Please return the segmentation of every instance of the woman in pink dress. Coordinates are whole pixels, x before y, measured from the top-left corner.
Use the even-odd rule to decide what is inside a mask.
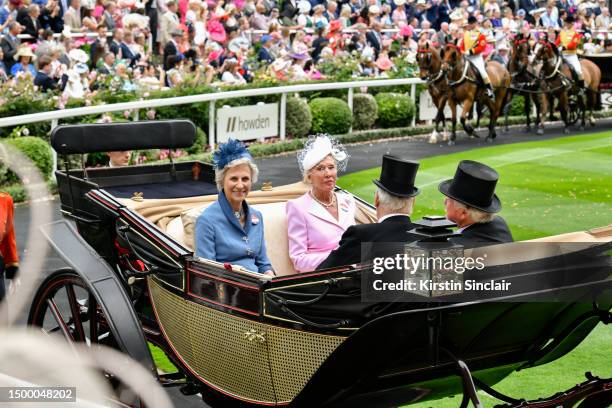
[[[310,137],[304,148],[298,155],[298,162],[305,182],[310,184],[311,188],[309,192],[298,198],[287,202],[286,209],[288,229],[289,255],[297,272],[313,271],[337,246],[344,231],[350,226],[355,224],[355,202],[352,196],[334,191],[336,184],[338,170],[345,170],[348,160],[348,155],[342,146],[329,136],[323,134]]]

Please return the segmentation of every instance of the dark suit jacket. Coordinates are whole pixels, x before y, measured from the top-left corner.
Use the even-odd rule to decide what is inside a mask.
[[[381,43],[378,38],[374,33],[373,31],[368,31],[366,34],[366,40],[375,50],[376,57],[378,57],[378,53],[380,52],[382,44]],[[382,39],[382,35],[383,34],[379,33],[381,39]]]
[[[130,66],[134,66],[137,61],[142,57],[139,53],[135,54],[131,51],[129,47],[126,43],[122,42],[120,45],[121,50],[123,59],[129,60],[130,62]]]
[[[285,18],[292,20],[297,16],[298,10],[289,0],[284,0],[283,3],[282,8],[280,12],[280,17]]]
[[[403,243],[415,241],[419,238],[407,232],[414,227],[409,217],[405,216],[394,216],[384,220],[382,223],[364,224],[351,226],[343,234],[337,249],[331,252],[327,259],[320,264],[316,269],[323,269],[340,266],[353,264],[362,262],[361,247],[361,242],[386,243]],[[397,252],[395,248],[391,248],[387,246],[376,246],[373,248],[376,253],[371,256],[392,256]],[[379,252],[387,250],[392,253],[379,254]]]
[[[36,42],[39,35],[39,31],[42,27],[41,22],[37,19],[32,20],[29,15],[25,15],[19,22],[20,24],[24,26],[24,31],[23,29],[22,34],[27,34],[33,37],[32,39],[28,39],[24,41],[31,42]]]
[[[41,88],[42,92],[46,92],[49,90],[53,90],[58,87],[56,86],[58,85],[56,81],[55,81],[45,73],[41,71],[38,71],[36,76],[34,80],[34,85],[35,85]]]
[[[4,61],[7,70],[7,74],[10,73],[11,67],[17,62],[13,59],[21,42],[18,38],[14,41],[9,34],[5,34],[3,38],[0,41],[0,45],[3,51],[4,57]]]
[[[51,16],[51,12],[47,8],[43,7],[41,10],[41,15],[39,16],[39,20],[43,29],[51,29],[55,33],[61,33],[63,30],[63,25],[62,12],[59,13],[54,17]]]
[[[264,61],[268,63],[272,63],[274,60],[274,58],[266,48],[262,47],[261,47],[258,52],[258,53],[257,57],[258,61]]]
[[[165,46],[164,48],[163,55],[163,67],[166,71],[170,69],[168,62],[168,57],[172,56],[173,55],[177,55],[179,52],[177,48],[173,42],[172,41],[168,41]]]
[[[489,244],[500,243],[514,242],[512,235],[508,226],[504,219],[499,216],[496,216],[490,223],[480,223],[474,224],[468,227],[461,232],[461,236],[450,239],[454,243],[462,245],[466,247],[472,247],[483,246],[478,244],[489,243]]]
[[[109,51],[116,55],[117,56],[119,53],[121,49],[120,44],[115,40],[113,38],[109,44]]]

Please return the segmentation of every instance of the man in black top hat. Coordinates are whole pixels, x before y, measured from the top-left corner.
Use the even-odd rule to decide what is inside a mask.
[[[374,201],[378,223],[355,225],[348,228],[343,234],[338,247],[316,269],[322,269],[358,263],[362,262],[361,243],[402,243],[415,241],[417,237],[407,232],[414,228],[410,218],[414,204],[415,197],[420,191],[414,185],[419,163],[405,160],[389,155],[384,155],[380,179],[372,182],[378,187],[375,196]],[[376,255],[388,256],[396,252],[393,245],[389,245],[378,245],[373,249],[377,252],[385,251],[385,254]],[[369,260],[365,256],[363,261]]]
[[[446,218],[458,225],[461,236],[451,239],[455,243],[467,246],[476,246],[480,243],[496,243],[513,242],[513,237],[504,219],[494,214],[501,210],[501,202],[494,192],[499,176],[497,172],[490,167],[478,162],[467,160],[460,162],[453,179],[442,182],[439,186],[439,191],[446,196],[445,203]]]

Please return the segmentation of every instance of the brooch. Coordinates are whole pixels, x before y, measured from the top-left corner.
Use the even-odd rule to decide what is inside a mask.
[[[251,217],[251,222],[253,225],[257,225],[259,222],[259,218],[255,215],[253,214]]]

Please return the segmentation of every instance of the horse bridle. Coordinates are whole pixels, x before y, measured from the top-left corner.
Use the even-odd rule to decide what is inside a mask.
[[[556,53],[552,49],[552,45],[548,42],[541,41],[537,44],[540,46],[545,46],[550,49],[554,56],[554,63],[550,63],[553,58],[546,58],[546,62],[550,65],[554,66],[553,72],[550,74],[543,77],[543,79],[548,80],[553,78],[560,73],[560,69],[562,62],[562,57]],[[536,52],[536,56],[539,51],[539,48]]]
[[[430,74],[424,79],[426,80],[428,85],[434,84],[440,80],[445,74],[443,70],[439,68],[437,75],[432,78]],[[433,50],[429,49],[422,48],[417,50],[418,55],[419,54],[425,54],[429,55],[429,66],[426,68],[430,69],[432,62],[432,56]]]
[[[459,54],[464,63],[464,67],[461,76],[458,80],[454,81],[449,81],[448,85],[451,87],[457,86],[465,80],[467,80],[473,83],[478,83],[474,78],[471,78],[467,75],[470,64],[466,57],[461,52],[456,45],[451,43],[447,43],[446,46],[455,49]],[[451,68],[452,71],[456,68],[456,64],[451,65],[447,63]]]

